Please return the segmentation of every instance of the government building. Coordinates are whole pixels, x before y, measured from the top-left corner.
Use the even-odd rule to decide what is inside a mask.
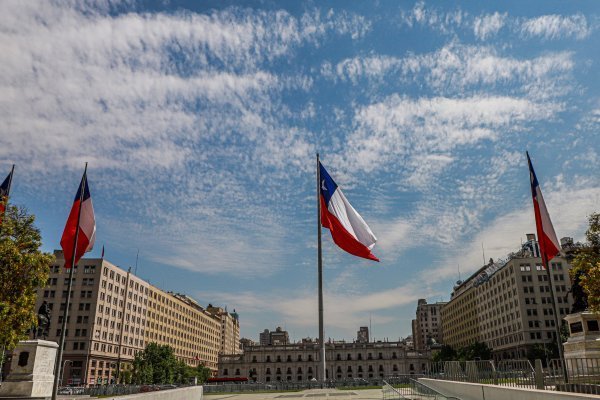
[[[101,258],[82,258],[74,270],[70,305],[66,328],[63,358],[63,384],[92,384],[116,382],[120,372],[129,370],[137,352],[143,351],[150,342],[173,347],[176,358],[191,366],[202,364],[217,373],[219,353],[234,352],[239,349],[239,322],[237,313],[229,313],[221,308],[211,306],[204,308],[188,295],[166,292]],[[62,251],[57,250],[55,264],[51,266],[47,286],[38,290],[36,311],[45,300],[51,311],[50,333],[47,339],[59,343],[69,280],[69,269],[64,268],[64,257]]]
[[[482,267],[465,281],[458,281],[453,290],[450,301],[441,308],[441,322],[443,334],[443,343],[456,349],[467,346],[475,342],[484,342],[491,350],[495,360],[524,358],[534,345],[541,344],[550,351],[552,345],[556,340],[556,328],[550,286],[553,286],[559,322],[571,311],[572,297],[567,295],[571,283],[569,275],[570,266],[566,257],[560,256],[554,258],[549,262],[550,274],[550,282],[546,271],[543,267],[538,244],[533,234],[527,234],[528,240],[518,252],[510,254],[506,260],[493,261]],[[570,241],[567,237],[561,241],[565,244]]]
[[[260,345],[244,347],[244,354],[220,355],[218,377],[223,378],[246,378],[253,382],[304,381],[321,378],[322,374],[320,356],[320,344],[316,341],[304,340],[300,343],[283,345]],[[428,368],[429,352],[417,352],[409,350],[403,342],[378,342],[359,343],[331,342],[325,344],[326,352],[326,378],[340,380],[362,378],[382,378],[400,375],[421,374]]]

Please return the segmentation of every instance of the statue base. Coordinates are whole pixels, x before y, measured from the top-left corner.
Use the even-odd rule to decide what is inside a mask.
[[[571,314],[564,317],[569,326],[570,334],[569,339],[564,344],[564,355],[566,359],[581,358],[600,358],[600,315],[587,311]]]
[[[10,373],[0,388],[0,399],[28,398],[29,399],[36,398],[42,399],[51,398],[54,381],[54,368],[58,346],[58,344],[54,342],[43,340],[28,340],[26,341],[20,341],[13,352],[13,356],[11,364]]]

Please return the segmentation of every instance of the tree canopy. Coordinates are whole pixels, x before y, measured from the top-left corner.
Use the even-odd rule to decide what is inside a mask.
[[[586,233],[587,243],[579,249],[572,263],[573,267],[570,272],[573,281],[579,278],[579,283],[587,297],[587,301],[589,309],[594,312],[600,312],[600,213],[595,213],[589,216],[589,227]]]
[[[149,343],[143,352],[139,352],[136,356],[133,363],[133,372],[132,381],[137,384],[156,384],[189,383],[192,378],[197,377],[199,384],[203,383],[210,377],[211,371],[201,364],[195,368],[187,365],[175,357],[173,349],[167,345],[159,345],[155,343]]]
[[[470,361],[478,359],[483,360],[488,360],[492,358],[492,354],[490,349],[484,342],[476,342],[456,350],[448,345],[443,345],[439,352],[434,353],[432,359],[434,362],[445,361]]]
[[[27,337],[26,331],[37,324],[35,305],[37,289],[46,285],[50,265],[55,258],[50,254],[41,252],[40,248],[42,244],[40,232],[34,225],[35,217],[22,208],[14,206],[7,207],[0,226],[0,346],[4,346],[8,349],[12,349],[20,341]]]

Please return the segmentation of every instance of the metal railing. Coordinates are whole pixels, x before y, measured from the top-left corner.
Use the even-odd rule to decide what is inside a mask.
[[[398,385],[399,386],[393,385],[385,381],[382,390],[382,400],[401,400],[408,399],[412,400],[419,399],[448,400],[459,400],[455,397],[448,397],[425,385],[413,379],[409,379],[408,384]]]
[[[518,360],[500,361],[497,366],[492,360],[482,360],[480,361],[449,361],[431,364],[430,366],[429,377],[439,379],[474,383],[489,384],[527,388],[536,388],[535,373],[534,368],[528,360]]]
[[[545,375],[545,380],[546,384],[550,384],[558,390],[562,391],[592,394],[596,394],[600,395],[600,358],[567,358],[565,362],[568,380],[563,380],[563,370],[561,360],[557,359],[551,360]]]
[[[536,368],[527,360],[506,360],[496,363],[492,360],[482,361],[449,361],[429,364],[427,377],[435,379],[525,388],[533,388],[591,394],[600,394],[600,358],[570,358],[565,360],[567,375],[565,380],[561,361],[557,359],[550,360],[548,367],[544,369],[540,360],[536,360]]]
[[[491,360],[485,360],[481,361],[450,361],[430,364],[429,377],[437,379],[476,383],[526,387],[535,387],[534,370],[530,363],[526,360],[517,360],[508,362],[502,362],[497,365]]]
[[[107,385],[100,385],[84,387],[60,387],[58,394],[71,395],[88,395],[93,397],[104,396],[118,396],[149,392],[159,391],[185,387],[190,385],[159,384],[139,385],[113,384]]]
[[[327,382],[311,381],[275,381],[255,383],[251,382],[243,383],[224,383],[204,385],[204,393],[232,393],[245,392],[268,391],[280,391],[301,390],[321,388],[347,388],[382,387],[386,381],[392,385],[408,385],[410,380],[426,376],[421,374],[404,374],[390,376],[383,378],[360,378],[336,380],[328,380]]]

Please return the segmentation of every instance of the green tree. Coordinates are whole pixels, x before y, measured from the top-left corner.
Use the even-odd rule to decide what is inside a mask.
[[[139,352],[136,356],[133,363],[133,381],[138,384],[170,384],[175,382],[177,377],[178,372],[181,372],[179,363],[175,356],[172,347],[165,345],[159,345],[155,343],[149,343],[143,352]]]
[[[0,346],[11,350],[20,341],[27,337],[26,331],[37,324],[35,305],[37,289],[46,285],[48,277],[49,267],[55,258],[50,254],[41,252],[40,248],[42,244],[40,232],[34,225],[35,217],[22,208],[10,205],[6,210],[0,228]]]
[[[587,296],[587,300],[589,309],[594,312],[600,312],[600,213],[595,213],[589,216],[589,227],[586,233],[587,242],[583,247],[579,249],[572,263],[573,267],[570,272],[572,280],[578,277],[580,280],[580,284],[584,292]]]
[[[195,368],[195,372],[194,377],[195,375],[198,379],[198,384],[202,384],[206,382],[211,376],[212,375],[212,371],[208,368],[203,365],[205,364],[200,364]]]
[[[484,343],[480,342],[475,342],[458,350],[457,354],[457,358],[461,361],[469,361],[477,359],[484,360],[490,360],[492,357],[491,351],[488,346]]]
[[[440,350],[434,353],[432,359],[433,362],[450,361],[456,360],[457,356],[457,354],[455,350],[449,345],[443,345]]]
[[[120,383],[125,384],[131,384],[132,382],[132,375],[131,371],[127,370],[124,370],[120,372]]]

